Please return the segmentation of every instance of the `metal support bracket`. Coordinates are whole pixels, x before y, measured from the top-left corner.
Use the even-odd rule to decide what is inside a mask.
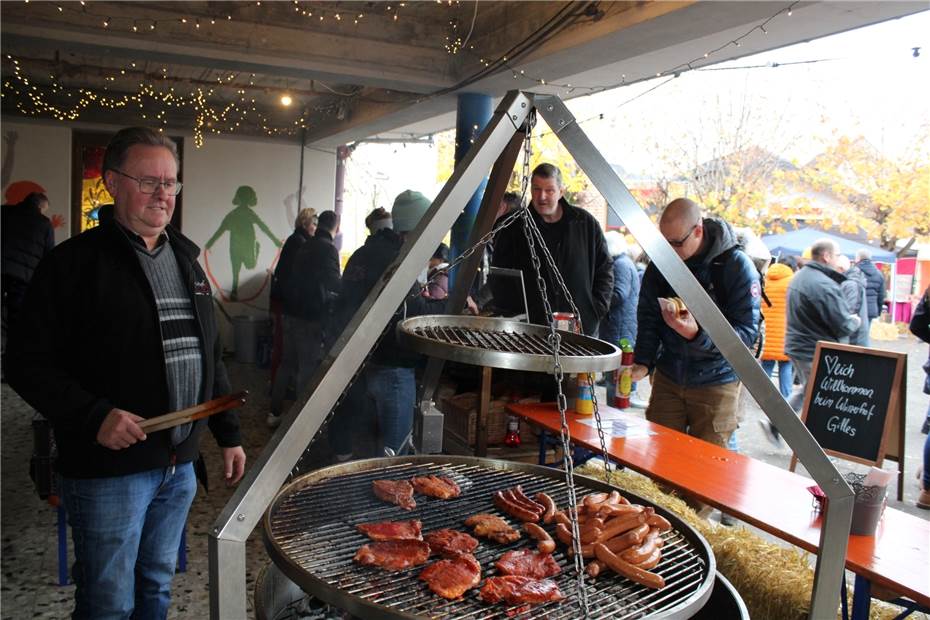
[[[734,369],[741,380],[829,498],[822,529],[809,618],[834,618],[838,608],[854,499],[853,492],[795,413],[774,386],[707,293],[654,225],[609,164],[578,125],[574,117],[561,100],[553,96],[535,95],[537,109],[578,164],[673,288],[682,298],[699,323]]]

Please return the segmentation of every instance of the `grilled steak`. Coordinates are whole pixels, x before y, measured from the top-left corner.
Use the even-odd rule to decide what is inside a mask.
[[[377,566],[386,570],[397,571],[425,563],[429,555],[429,547],[426,542],[415,540],[400,540],[398,541],[384,541],[363,545],[356,553],[353,559],[360,564],[368,566]]]
[[[484,537],[500,543],[505,544],[518,540],[521,536],[519,531],[515,530],[503,519],[495,515],[480,513],[467,518],[465,524],[473,528],[474,534],[480,537]]]
[[[531,577],[537,579],[541,579],[559,574],[562,570],[550,554],[543,554],[531,549],[519,549],[506,552],[495,564],[498,574]]]
[[[421,521],[417,520],[410,520],[408,521],[390,521],[367,523],[356,525],[357,529],[374,541],[405,540],[423,540],[421,533]]]
[[[462,553],[472,553],[478,545],[478,540],[463,532],[451,529],[441,529],[436,531],[428,532],[424,537],[425,541],[429,544],[430,548],[433,553],[449,557],[453,557]]]
[[[373,483],[373,490],[375,495],[380,499],[389,503],[395,504],[407,510],[411,510],[416,507],[416,503],[413,497],[413,488],[409,481],[403,480],[375,480]]]
[[[458,555],[453,558],[440,560],[431,564],[421,572],[419,578],[428,584],[429,588],[436,594],[447,599],[456,599],[460,597],[468,590],[478,585],[481,577],[481,568],[475,557],[469,553]]]
[[[481,599],[487,603],[497,603],[502,601],[509,605],[535,604],[562,600],[564,597],[555,582],[548,579],[538,580],[528,577],[507,575],[509,576],[496,576],[487,578],[479,593]]]
[[[414,477],[410,480],[417,493],[441,499],[448,499],[460,496],[461,491],[459,487],[451,478],[431,475],[422,477]]]

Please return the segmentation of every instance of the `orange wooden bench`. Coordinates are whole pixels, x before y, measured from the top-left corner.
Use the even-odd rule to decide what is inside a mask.
[[[656,481],[695,497],[762,530],[813,553],[817,553],[822,516],[814,508],[812,495],[806,490],[814,482],[805,477],[714,445],[606,406],[600,405],[601,412],[621,417],[633,431],[628,437],[611,437],[611,420],[603,422],[608,452],[611,459]],[[852,618],[868,618],[871,584],[881,586],[912,600],[924,608],[930,608],[930,522],[887,507],[874,537],[850,535],[845,566],[857,576]],[[509,404],[508,410],[548,431],[558,433],[560,428],[559,414],[554,404]],[[568,413],[567,418],[573,443],[599,454],[601,450],[596,428],[584,421],[593,422],[592,417]]]

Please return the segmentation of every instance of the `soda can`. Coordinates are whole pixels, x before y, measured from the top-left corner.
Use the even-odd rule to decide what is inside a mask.
[[[553,312],[552,319],[556,329],[575,333],[579,332],[577,319],[573,313],[565,312]]]

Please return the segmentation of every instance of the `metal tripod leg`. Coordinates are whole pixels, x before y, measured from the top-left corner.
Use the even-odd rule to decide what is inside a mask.
[[[576,123],[572,114],[558,97],[536,95],[535,100],[538,110],[607,202],[608,206],[617,214],[676,292],[681,296],[701,327],[710,337],[808,470],[829,498],[829,508],[826,512],[822,529],[810,611],[810,618],[828,618],[836,616],[854,500],[853,493],[800,420],[790,408],[706,292],[656,228],[611,167]]]
[[[211,613],[213,620],[246,620],[245,542],[292,469],[395,312],[409,292],[411,286],[442,238],[451,227],[461,209],[515,133],[524,123],[533,103],[525,94],[513,91],[504,98],[474,147],[456,169],[415,229],[409,234],[397,258],[370,293],[302,392],[299,411],[295,415],[289,413],[222,511],[210,532],[209,562]]]
[[[496,218],[499,205],[505,192],[525,135],[525,130],[516,132],[509,143],[494,164],[467,246],[472,247],[493,228]],[[457,268],[452,289],[449,294],[446,306],[446,314],[459,314],[465,303],[482,258],[482,252],[475,252]],[[433,400],[445,362],[440,358],[430,357],[422,378],[420,395],[418,402]]]

